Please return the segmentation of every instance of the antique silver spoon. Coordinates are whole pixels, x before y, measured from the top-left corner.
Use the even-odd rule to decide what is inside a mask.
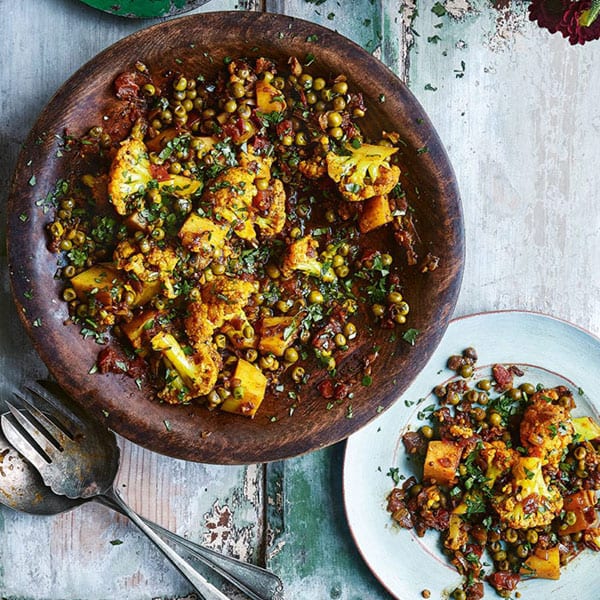
[[[124,513],[119,504],[106,495],[95,495],[89,498],[70,498],[64,495],[55,494],[44,482],[38,471],[11,446],[4,436],[0,433],[0,502],[16,510],[33,514],[46,515],[56,514],[72,509],[89,500],[95,500],[119,512]],[[145,521],[156,533],[173,543],[193,561],[200,561],[214,570],[254,600],[275,600],[282,597],[283,584],[276,575],[265,569],[224,555],[184,539],[154,523]]]

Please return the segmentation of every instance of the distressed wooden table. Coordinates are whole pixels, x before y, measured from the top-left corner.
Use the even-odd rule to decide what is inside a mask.
[[[530,309],[565,318],[600,336],[600,210],[597,205],[597,158],[599,150],[600,41],[576,49],[528,21],[525,1],[446,0],[436,3],[411,0],[214,0],[193,12],[221,10],[263,10],[297,16],[337,30],[375,54],[406,81],[427,110],[446,145],[457,174],[464,205],[468,261],[456,315],[505,308]],[[119,481],[130,504],[142,514],[183,535],[243,559],[267,565],[284,579],[287,599],[385,599],[391,597],[368,571],[353,543],[345,521],[341,480],[344,444],[284,462],[242,467],[222,467],[188,463],[163,457],[121,440],[123,460]],[[190,587],[129,523],[100,506],[89,505],[66,514],[45,518],[19,514],[0,506],[0,596],[9,599],[119,599],[187,598]],[[72,72],[112,42],[150,23],[100,13],[75,0],[0,0],[2,31],[0,38],[0,174],[1,188],[0,211],[4,210],[8,182],[21,144],[41,107]],[[4,258],[0,294],[0,380],[2,387],[45,372],[23,333],[11,302]],[[214,579],[234,599],[241,596]]]

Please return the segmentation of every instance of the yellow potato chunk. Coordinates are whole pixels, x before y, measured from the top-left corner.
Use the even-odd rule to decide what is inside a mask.
[[[267,380],[265,376],[257,367],[243,359],[239,359],[233,376],[233,380],[237,380],[238,384],[234,387],[232,395],[225,400],[221,406],[224,411],[250,417],[254,416],[264,398],[267,384]]]

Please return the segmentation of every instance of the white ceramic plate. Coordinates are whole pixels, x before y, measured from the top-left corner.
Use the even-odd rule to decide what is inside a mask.
[[[600,396],[595,391],[600,382],[600,339],[570,324],[538,313],[507,311],[478,314],[453,321],[432,358],[410,387],[389,410],[347,440],[343,477],[345,509],[352,535],[369,568],[392,595],[401,600],[420,600],[424,589],[430,590],[432,599],[446,598],[461,582],[461,577],[449,564],[440,550],[437,532],[428,533],[422,538],[394,524],[386,508],[386,498],[394,484],[389,474],[390,468],[399,468],[399,473],[409,476],[413,471],[404,451],[402,435],[409,428],[415,429],[426,422],[418,419],[419,411],[435,402],[431,392],[434,386],[452,377],[453,373],[446,368],[447,358],[472,345],[478,352],[477,367],[487,374],[494,363],[517,364],[526,372],[520,380],[548,386],[567,385],[573,390],[577,406],[572,415],[588,414],[598,419]],[[523,600],[537,600],[550,597],[554,600],[598,600],[600,580],[598,554],[584,551],[563,570],[559,581],[537,580],[522,581],[517,588]],[[495,591],[486,584],[486,598],[497,598]]]

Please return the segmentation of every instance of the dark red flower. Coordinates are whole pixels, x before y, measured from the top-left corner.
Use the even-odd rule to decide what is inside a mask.
[[[548,29],[552,33],[560,32],[572,44],[583,44],[587,41],[600,38],[600,17],[588,26],[584,26],[581,21],[583,13],[591,8],[591,0],[532,0],[529,7],[529,19],[537,22],[540,27]]]
[[[540,27],[548,29],[552,33],[559,31],[559,26],[564,15],[571,2],[570,0],[532,0],[529,7],[529,19],[537,22]]]
[[[572,45],[583,44],[588,41],[600,38],[600,19],[596,19],[590,26],[582,26],[581,19],[583,13],[591,8],[591,0],[579,0],[581,1],[570,2],[562,18],[558,29],[566,39],[567,37]]]

